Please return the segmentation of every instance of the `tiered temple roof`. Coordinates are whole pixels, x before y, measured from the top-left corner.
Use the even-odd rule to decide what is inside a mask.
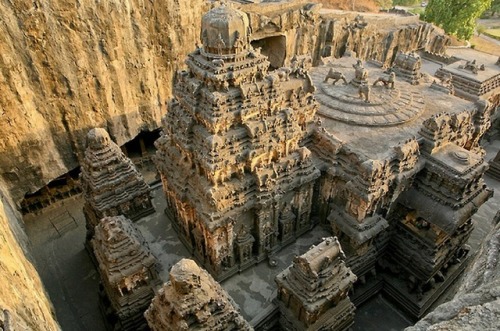
[[[93,229],[101,218],[108,216],[124,215],[134,221],[154,211],[151,201],[150,189],[130,159],[125,156],[117,145],[111,140],[107,131],[101,128],[96,128],[89,131],[87,138],[87,147],[81,169],[81,180],[85,202],[84,211],[87,220],[88,240],[92,237]]]
[[[280,325],[287,330],[317,330],[321,329],[338,330],[345,330],[353,323],[354,307],[348,298],[348,293],[357,278],[345,264],[345,256],[336,237],[325,238],[319,245],[313,247],[303,255],[295,258],[292,265],[277,276],[276,281],[278,285],[278,299],[281,315]]]
[[[291,66],[269,71],[269,60],[249,43],[249,26],[246,14],[227,6],[219,6],[204,15],[202,25],[202,46],[188,56],[187,62],[188,70],[180,72],[174,88],[174,99],[163,123],[164,135],[156,144],[158,150],[156,161],[174,223],[182,239],[194,252],[195,256],[217,279],[222,279],[263,259],[311,228],[310,216],[313,182],[319,175],[319,171],[313,166],[310,151],[303,145],[312,132],[311,126],[317,106],[313,96],[314,89],[307,71],[312,64],[309,57],[296,57]],[[234,255],[236,233],[245,226],[253,238],[246,238],[250,246],[236,249],[242,254]],[[281,217],[286,224],[280,227]]]
[[[123,216],[104,217],[96,227],[94,237],[92,241],[95,256],[99,266],[103,289],[101,306],[109,320],[113,320],[108,311],[113,315],[117,316],[122,330],[135,330],[146,324],[143,314],[154,295],[154,287],[160,285],[155,265],[157,261],[150,251],[145,240],[139,231],[131,221]]]
[[[243,318],[236,309],[231,299],[224,289],[204,270],[199,267],[193,260],[183,259],[172,267],[170,274],[170,281],[164,284],[152,302],[145,315],[149,325],[153,331],[207,330],[216,331],[248,331],[253,329]]]

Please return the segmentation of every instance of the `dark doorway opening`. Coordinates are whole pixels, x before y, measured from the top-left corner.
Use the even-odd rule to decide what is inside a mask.
[[[24,216],[29,213],[35,212],[48,206],[60,200],[62,200],[77,194],[81,193],[80,180],[79,181],[80,167],[78,167],[71,170],[67,173],[53,180],[37,191],[33,193],[27,193],[21,203],[21,212]]]
[[[137,168],[142,174],[147,183],[152,184],[159,182],[159,175],[153,161],[153,157],[156,153],[156,149],[154,143],[160,136],[161,128],[153,131],[141,131],[135,138],[121,146],[122,152],[128,157],[129,157]]]
[[[283,66],[286,56],[286,37],[282,35],[278,36],[274,36],[256,40],[252,41],[251,43],[254,48],[261,48],[261,53],[266,56],[270,62],[270,70],[274,70]]]
[[[134,160],[138,158],[142,158],[147,157],[155,153],[156,149],[154,143],[160,136],[160,129],[152,131],[141,131],[135,138],[130,141],[126,143],[121,147],[123,152],[130,158]]]

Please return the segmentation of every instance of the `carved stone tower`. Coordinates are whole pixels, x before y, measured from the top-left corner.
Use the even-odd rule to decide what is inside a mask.
[[[143,315],[155,293],[155,287],[159,287],[161,283],[155,267],[156,259],[151,253],[144,238],[132,222],[123,216],[104,217],[96,228],[92,244],[99,267],[99,272],[101,277],[100,292],[100,307],[111,330],[145,330],[146,322]]]
[[[119,147],[111,140],[107,131],[101,128],[96,128],[89,131],[87,138],[87,147],[81,169],[81,181],[85,202],[83,210],[86,219],[87,235],[87,243],[92,239],[95,227],[102,217],[123,215],[134,221],[144,216],[154,212],[150,195],[150,189],[131,161],[121,151]]]
[[[184,243],[193,250],[195,257],[219,280],[264,259],[312,227],[310,216],[314,180],[319,177],[319,172],[312,164],[310,151],[303,145],[312,132],[311,125],[317,106],[313,96],[314,87],[307,72],[311,65],[309,57],[295,58],[291,66],[268,72],[269,64],[267,58],[249,44],[250,30],[246,14],[225,5],[210,11],[203,16],[201,37],[204,45],[189,55],[186,61],[189,70],[178,72],[174,90],[174,99],[163,122],[164,135],[155,143],[158,150],[156,159],[168,205],[167,212]]]
[[[305,330],[309,331],[316,330],[333,330],[337,331],[346,330],[353,324],[354,312],[355,308],[348,297],[348,293],[357,278],[345,264],[345,256],[336,237],[331,237],[323,240],[318,246],[314,246],[307,252],[301,256],[294,259],[293,265],[286,269],[275,278],[278,285],[278,303],[280,311],[280,324],[282,329],[292,331]]]
[[[199,267],[193,260],[183,259],[172,267],[170,274],[170,281],[165,283],[153,300],[145,315],[151,330],[158,331],[200,330],[227,331],[249,331],[254,330],[243,318],[236,309],[232,300],[225,290],[204,270]]]

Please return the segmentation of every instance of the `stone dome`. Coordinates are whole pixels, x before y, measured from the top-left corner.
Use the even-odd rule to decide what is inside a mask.
[[[108,133],[105,129],[101,128],[94,128],[89,131],[87,135],[87,147],[89,147],[93,149],[97,149],[102,148],[110,144],[111,139]]]
[[[248,42],[248,34],[249,22],[246,14],[228,6],[223,5],[215,8],[206,13],[202,19],[202,31],[201,36],[204,48],[206,52],[214,54],[233,54],[238,53],[247,48]]]

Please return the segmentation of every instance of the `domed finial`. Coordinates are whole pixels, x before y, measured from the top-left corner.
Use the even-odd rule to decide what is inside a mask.
[[[223,55],[236,54],[241,52],[248,48],[249,21],[246,14],[223,3],[224,4],[214,8],[205,14],[202,19],[202,29],[201,38],[205,52],[217,55]]]
[[[87,147],[89,147],[93,149],[97,149],[102,148],[109,145],[111,141],[110,137],[108,133],[105,129],[101,128],[94,128],[89,131],[87,135]]]

